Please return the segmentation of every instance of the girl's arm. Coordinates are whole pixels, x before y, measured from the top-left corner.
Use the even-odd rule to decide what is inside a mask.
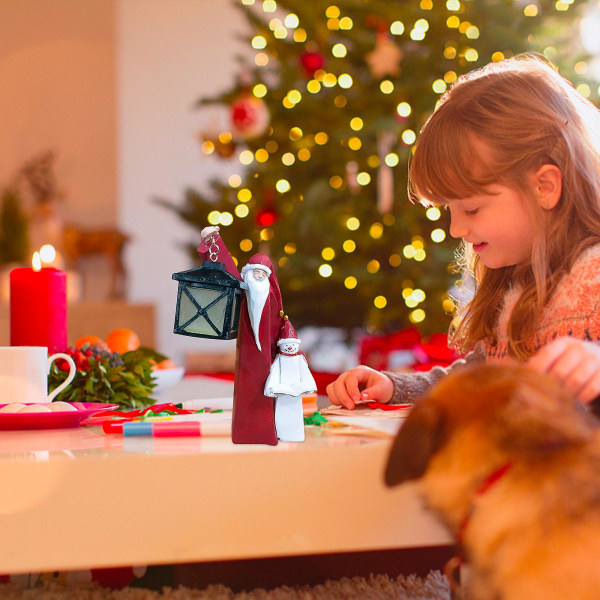
[[[413,403],[417,397],[423,394],[434,384],[454,369],[470,363],[483,360],[483,356],[478,350],[474,350],[445,368],[435,367],[427,372],[396,373],[392,372],[381,372],[363,365],[358,366],[343,373],[331,384],[327,385],[327,393],[332,404],[342,406],[352,410],[360,400],[373,400],[383,403]]]

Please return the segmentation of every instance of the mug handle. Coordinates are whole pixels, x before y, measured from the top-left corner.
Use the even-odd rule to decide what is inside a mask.
[[[71,383],[75,376],[77,369],[72,357],[64,353],[58,353],[51,355],[48,359],[48,373],[50,372],[50,368],[53,361],[59,358],[66,360],[69,365],[70,370],[68,375],[66,379],[49,394],[47,398],[47,402],[50,402],[62,391]]]

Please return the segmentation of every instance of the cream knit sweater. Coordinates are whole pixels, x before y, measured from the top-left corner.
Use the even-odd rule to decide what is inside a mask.
[[[587,249],[575,263],[569,273],[563,277],[541,314],[539,326],[534,334],[527,342],[528,349],[533,353],[556,337],[569,336],[590,341],[600,341],[600,243]],[[452,370],[469,363],[485,360],[505,361],[509,360],[507,342],[507,327],[510,315],[521,294],[520,288],[512,288],[505,296],[497,324],[497,343],[493,345],[487,340],[478,343],[475,350],[446,368],[436,367],[425,373],[401,373],[385,372],[394,382],[394,394],[390,403],[400,403],[411,402]]]

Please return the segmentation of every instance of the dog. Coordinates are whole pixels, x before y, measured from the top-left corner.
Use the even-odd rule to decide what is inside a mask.
[[[385,482],[389,487],[415,479],[426,503],[454,534],[471,568],[462,594],[470,600],[600,600],[600,422],[552,378],[522,366],[489,365],[460,368],[446,377],[417,402],[393,442],[385,471]]]

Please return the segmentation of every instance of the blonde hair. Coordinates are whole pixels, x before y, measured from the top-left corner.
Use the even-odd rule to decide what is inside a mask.
[[[495,340],[495,328],[504,296],[511,286],[520,286],[522,292],[508,322],[508,346],[510,355],[524,360],[531,352],[527,342],[536,330],[541,312],[561,277],[566,274],[584,249],[600,241],[600,111],[578,93],[552,66],[536,56],[527,55],[492,64],[459,78],[441,99],[437,108],[421,130],[409,171],[409,194],[423,205],[442,203],[484,192],[491,183],[503,184],[517,191],[527,204],[536,224],[531,259],[524,264],[493,269],[484,266],[469,244],[463,243],[461,266],[475,278],[475,294],[471,301],[459,307],[450,343],[464,351],[470,349],[481,339]],[[544,210],[540,207],[527,176],[545,164],[557,165],[562,173],[562,195],[554,210]],[[474,138],[491,150],[484,155],[477,153],[473,143]]]

